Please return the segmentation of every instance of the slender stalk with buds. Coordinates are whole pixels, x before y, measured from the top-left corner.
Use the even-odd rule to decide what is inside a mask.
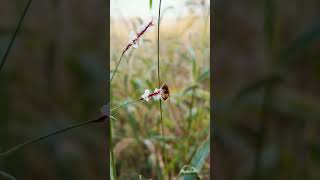
[[[127,45],[124,49],[118,61],[115,69],[112,75],[110,80],[110,84],[111,84],[115,74],[116,73],[124,55],[131,47],[138,48],[142,43],[142,35],[146,33],[154,24],[154,21],[152,17],[151,16],[151,20],[146,24],[141,25],[136,34],[133,32],[130,33],[129,37],[129,41]],[[115,170],[114,157],[112,145],[112,133],[109,134],[111,134],[110,138],[111,150],[111,156],[113,173],[114,177],[116,173]],[[130,102],[115,108],[113,108],[113,110],[117,109],[121,107],[132,103],[137,101],[136,99],[136,101]],[[142,99],[138,99],[139,102],[139,100],[143,100]],[[114,178],[116,178],[115,176]]]
[[[115,69],[112,75],[110,80],[110,84],[111,84],[115,74],[124,55],[131,47],[138,48],[140,44],[141,46],[142,40],[142,35],[146,33],[153,25],[154,27],[154,21],[152,17],[151,16],[151,20],[146,24],[141,25],[139,28],[137,33],[131,32],[129,36],[129,41],[128,43],[122,52],[122,53],[118,61]]]

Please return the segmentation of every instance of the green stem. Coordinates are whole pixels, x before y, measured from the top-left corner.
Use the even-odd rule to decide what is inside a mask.
[[[111,112],[120,108],[124,106],[128,105],[132,103],[134,103],[138,101],[143,100],[141,98],[139,99],[135,99],[137,100],[130,101],[121,105],[119,105],[119,106],[112,109],[111,108]]]
[[[255,152],[254,166],[253,175],[253,180],[256,180],[261,179],[261,171],[262,153],[264,144],[264,140],[268,129],[269,121],[268,113],[270,108],[269,105],[271,104],[272,98],[272,87],[265,87],[262,102],[261,107],[259,127],[259,131],[257,135],[257,140],[256,142],[257,148]]]
[[[190,129],[192,125],[192,111],[194,102],[195,90],[196,86],[194,86],[192,90],[192,94],[191,101],[189,109],[188,124],[188,126],[187,131],[190,132],[191,132]],[[185,147],[189,147],[189,146],[191,139],[192,138],[188,138],[187,142],[187,146]],[[189,149],[187,148],[185,148],[185,154],[187,154]],[[194,155],[191,155],[191,159],[193,156]],[[196,152],[196,148],[195,151],[193,152]]]
[[[112,125],[110,120],[110,134],[109,139],[110,143],[111,163],[112,169],[113,179],[115,180],[117,179],[116,174],[115,162],[114,157],[113,149],[112,138]],[[112,109],[111,108],[111,112],[125,106],[138,101],[142,100],[141,98],[139,99],[135,99],[137,100],[127,102]]]
[[[194,101],[195,91],[196,87],[194,86],[192,90],[192,94],[191,101],[189,109],[188,125],[188,130],[190,133],[190,129],[192,124],[192,112]]]
[[[161,87],[160,74],[160,26],[161,8],[161,0],[159,2],[158,20],[158,24],[157,39],[157,62],[158,78],[158,82],[159,88]],[[161,98],[159,101],[160,117],[162,133],[163,149],[163,153],[165,161],[164,166],[165,171],[166,169],[167,159],[166,154],[166,150],[164,136],[164,127],[163,122],[162,107]]]
[[[27,13],[32,2],[32,0],[29,0],[22,14],[22,16],[21,16],[17,26],[14,33],[11,38],[6,50],[3,57],[2,58],[0,66],[0,73],[3,68],[8,56],[13,45],[19,31],[23,21],[26,15],[26,13]]]
[[[115,74],[118,68],[123,56],[125,52],[124,51],[121,55],[120,59],[119,60],[113,73],[111,77],[110,84],[111,84]]]
[[[98,122],[102,122],[109,117],[105,116],[103,116],[99,118],[100,119],[86,121],[78,123],[79,124],[72,125],[62,129],[58,130],[55,131],[46,135],[29,140],[10,149],[4,152],[0,153],[0,157],[2,156],[6,156],[28,145],[38,142],[47,138],[61,133],[75,128],[83,126],[89,124]],[[117,107],[112,109],[111,111],[113,111],[120,108],[124,106],[135,102],[140,100],[142,99],[138,99],[130,102],[128,102]]]
[[[107,120],[107,116],[103,116],[99,118],[99,119],[87,121],[81,122],[77,124],[69,126],[65,128],[58,130],[55,131],[46,135],[29,140],[10,149],[4,152],[0,153],[0,157],[2,156],[6,156],[11,154],[14,152],[15,152],[23,147],[27,146],[28,145],[33,144],[37,142],[45,139],[51,136],[53,136],[69,130],[86,125],[93,123],[99,122],[103,122],[106,118]]]
[[[110,136],[109,142],[110,140],[111,157],[112,169],[113,179],[116,180],[117,180],[116,172],[115,163],[113,150],[112,137],[112,124],[110,120],[110,134],[109,138]]]

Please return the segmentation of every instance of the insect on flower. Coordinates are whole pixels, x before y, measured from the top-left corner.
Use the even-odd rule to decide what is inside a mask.
[[[149,101],[153,98],[154,100],[158,100],[162,99],[164,100],[168,99],[169,96],[170,98],[170,92],[168,86],[165,84],[164,84],[161,89],[156,88],[153,93],[148,89],[146,89],[143,95],[142,95],[140,100],[146,100],[147,102]]]
[[[170,97],[170,92],[168,86],[165,84],[164,84],[161,89],[162,89],[163,93],[162,91],[162,99],[165,100]]]

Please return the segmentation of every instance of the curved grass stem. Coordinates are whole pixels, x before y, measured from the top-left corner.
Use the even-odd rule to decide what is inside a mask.
[[[7,47],[3,56],[1,60],[0,67],[0,72],[1,72],[3,68],[8,56],[13,45],[19,31],[23,21],[26,15],[26,14],[28,11],[32,2],[32,0],[29,0],[26,5],[24,10],[20,18],[14,33],[13,34]]]
[[[28,145],[30,145],[45,139],[50,137],[67,131],[72,129],[86,125],[93,123],[100,122],[102,122],[108,118],[107,116],[103,116],[99,118],[100,119],[86,121],[75,124],[62,129],[57,130],[46,135],[29,140],[10,149],[4,152],[0,153],[0,157],[2,156],[6,156],[11,154]],[[136,99],[138,100],[131,101],[121,105],[115,108],[111,109],[111,111],[117,110],[118,109],[129,104],[130,104],[138,101],[142,99]],[[110,117],[113,119],[114,119],[114,117]]]
[[[30,145],[45,139],[50,137],[67,131],[75,128],[90,124],[99,122],[103,122],[109,117],[107,116],[103,116],[99,118],[98,119],[81,122],[77,124],[71,125],[65,128],[57,130],[46,135],[29,140],[10,149],[4,152],[2,152],[0,153],[0,157],[2,156],[6,156],[11,154],[28,145]],[[138,101],[142,99],[141,98],[136,100],[128,102],[110,110],[112,111],[116,110],[127,105]],[[112,116],[111,118],[116,120],[117,119]]]
[[[46,135],[29,140],[10,149],[4,152],[0,153],[0,157],[2,156],[6,156],[11,154],[28,145],[30,145],[45,139],[50,137],[67,131],[75,128],[90,124],[99,122],[103,122],[109,117],[105,116],[103,116],[98,119],[81,122],[77,124],[72,125],[62,129],[57,130]]]
[[[133,103],[137,102],[138,101],[143,100],[141,99],[142,98],[131,101],[127,102],[112,109],[111,108],[111,112],[125,106],[130,104]]]
[[[115,74],[118,68],[120,63],[121,63],[123,55],[126,53],[124,51],[121,55],[120,59],[119,60],[113,73],[110,80],[110,84],[111,84]]]

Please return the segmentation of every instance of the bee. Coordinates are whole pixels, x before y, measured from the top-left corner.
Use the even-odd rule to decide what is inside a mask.
[[[165,83],[162,87],[163,92],[162,95],[162,99],[165,100],[170,97],[170,92],[168,87]]]

